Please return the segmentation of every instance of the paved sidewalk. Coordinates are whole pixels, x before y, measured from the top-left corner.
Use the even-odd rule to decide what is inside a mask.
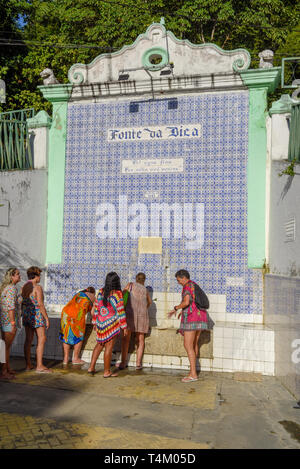
[[[162,369],[137,371],[129,369],[120,372],[119,377],[104,379],[101,371],[92,376],[82,367],[63,367],[61,363],[53,362],[48,364],[53,370],[53,374],[38,374],[33,371],[25,373],[23,359],[14,358],[11,366],[18,372],[13,382],[0,381],[0,448],[49,448],[158,449],[203,449],[207,448],[300,449],[300,409],[295,409],[296,400],[275,378],[245,373],[217,373],[201,372],[199,381],[191,383],[181,383],[182,372],[173,372]]]

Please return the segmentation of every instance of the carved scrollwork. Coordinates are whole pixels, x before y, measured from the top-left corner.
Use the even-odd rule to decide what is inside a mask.
[[[249,66],[249,60],[246,60],[242,57],[238,57],[233,63],[232,67],[235,72],[240,72],[238,71],[246,70]]]
[[[86,81],[87,75],[87,74],[86,70],[78,70],[77,66],[73,66],[75,67],[71,67],[69,71],[68,76],[70,83],[78,85],[82,84]]]
[[[292,94],[292,99],[300,101],[300,87],[296,89]]]

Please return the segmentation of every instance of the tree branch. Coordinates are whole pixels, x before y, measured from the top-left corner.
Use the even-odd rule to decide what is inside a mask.
[[[213,40],[215,31],[216,25],[217,22],[215,20],[211,34],[210,40],[212,41]]]
[[[200,26],[201,35],[201,39],[204,44],[205,42],[205,40],[203,32],[203,27],[202,22]]]
[[[223,43],[222,47],[223,49],[226,43],[230,38],[230,34],[228,34],[225,39],[224,43]]]

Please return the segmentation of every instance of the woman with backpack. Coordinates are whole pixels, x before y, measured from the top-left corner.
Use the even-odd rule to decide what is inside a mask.
[[[196,367],[196,361],[199,351],[199,344],[198,344],[201,332],[204,329],[208,329],[208,319],[206,309],[210,306],[206,295],[195,282],[191,281],[189,272],[183,269],[175,274],[177,281],[183,287],[182,292],[182,302],[173,309],[168,315],[170,317],[180,309],[182,310],[178,317],[181,316],[181,322],[178,332],[184,336],[184,346],[187,353],[190,364],[190,374],[182,379],[182,383],[197,381],[198,377]]]
[[[96,331],[96,337],[97,343],[93,351],[91,362],[88,372],[94,374],[97,360],[104,347],[104,378],[119,376],[117,373],[112,373],[110,367],[113,348],[116,338],[120,333],[122,328],[125,337],[127,334],[127,327],[125,309],[124,311],[123,296],[120,281],[118,274],[114,272],[110,272],[106,277],[104,288],[100,289],[96,296],[96,299],[92,311],[92,322]]]

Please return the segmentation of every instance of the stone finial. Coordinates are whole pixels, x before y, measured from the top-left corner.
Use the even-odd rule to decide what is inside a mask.
[[[293,99],[291,98],[289,94],[282,94],[279,100],[276,101],[272,103],[272,106],[269,112],[270,115],[277,114],[283,114],[290,113],[291,111],[291,107],[293,103]]]
[[[292,84],[293,86],[297,86],[297,88],[292,94],[292,99],[297,100],[299,101],[300,99],[300,79],[297,79],[293,80]]]
[[[274,52],[270,50],[264,50],[258,54],[260,59],[259,68],[272,68],[273,66],[273,64]]]
[[[27,124],[30,129],[46,127],[51,127],[52,118],[48,115],[46,111],[42,110],[41,109],[34,117],[27,119]]]
[[[59,83],[55,76],[54,77],[54,73],[52,69],[46,68],[40,74],[40,75],[43,79],[43,84],[47,86],[48,85],[57,84]]]

